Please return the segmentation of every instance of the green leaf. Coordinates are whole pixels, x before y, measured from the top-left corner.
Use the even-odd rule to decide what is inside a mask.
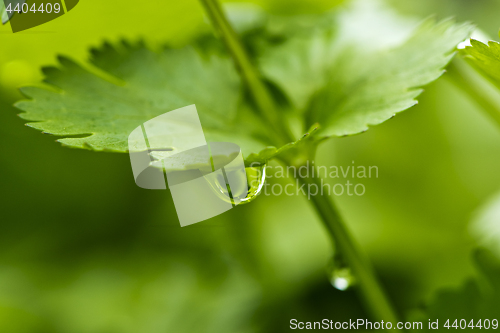
[[[272,159],[288,151],[293,148],[296,148],[305,143],[314,136],[319,129],[320,128],[318,124],[314,124],[309,130],[309,131],[296,141],[287,144],[278,149],[279,148],[273,147],[269,147],[257,153],[250,154],[245,161],[247,165],[254,165],[263,164]]]
[[[60,90],[56,91],[35,87],[23,88],[22,92],[32,100],[18,102],[16,106],[26,112],[21,114],[22,118],[33,121],[27,125],[48,133],[67,137],[58,141],[69,147],[122,152],[128,152],[127,138],[131,131],[146,121],[166,112],[188,105],[196,104],[208,141],[227,140],[239,144],[245,153],[258,152],[256,147],[265,148],[264,144],[252,136],[248,127],[239,127],[233,130],[239,102],[240,82],[231,62],[227,59],[213,55],[207,59],[203,59],[192,48],[176,49],[164,49],[158,53],[151,52],[141,42],[133,45],[124,42],[116,47],[106,43],[101,48],[93,50],[92,62],[100,71],[91,71],[66,58],[59,57],[60,68],[45,68],[46,82]],[[76,135],[85,137],[68,138]]]
[[[500,219],[500,191],[479,207],[474,214],[471,222],[470,229],[471,233],[474,237],[477,243],[483,247],[488,249],[500,257],[500,226],[498,222]]]
[[[471,46],[466,46],[460,53],[465,56],[467,60],[500,87],[500,43],[495,41],[489,41],[487,45],[475,39],[470,39]]]
[[[352,44],[341,41],[338,33],[343,31],[341,24],[336,24],[331,28],[318,30],[311,36],[298,36],[275,48],[264,52],[260,60],[260,66],[266,77],[282,89],[295,107],[307,115],[307,125],[318,122],[323,126],[322,134],[326,136],[340,136],[356,134],[367,130],[369,126],[379,124],[417,103],[416,98],[422,91],[421,87],[439,78],[444,68],[452,58],[457,45],[468,37],[472,29],[470,24],[457,25],[449,20],[437,23],[429,19],[422,23],[414,33],[396,47],[382,48],[368,45],[366,49],[354,39]]]

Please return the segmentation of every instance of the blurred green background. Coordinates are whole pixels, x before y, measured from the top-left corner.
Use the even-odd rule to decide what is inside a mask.
[[[55,138],[25,127],[12,104],[21,98],[16,88],[41,81],[40,66],[55,64],[55,56],[60,53],[85,62],[88,48],[107,40],[144,38],[153,48],[165,42],[181,46],[208,28],[198,1],[108,1],[82,0],[74,10],[58,19],[24,32],[12,34],[8,25],[0,27],[0,174],[0,332],[114,333],[143,332],[288,332],[289,320],[312,321],[327,318],[340,321],[367,316],[353,291],[338,292],[330,285],[325,267],[333,252],[321,224],[305,197],[263,196],[250,205],[241,206],[211,220],[186,228],[180,228],[169,192],[138,189],[133,180],[128,155],[100,153],[62,148]],[[349,228],[373,262],[385,287],[403,316],[430,300],[437,289],[458,287],[475,272],[469,255],[478,242],[470,233],[470,223],[475,211],[500,189],[500,131],[468,97],[444,78],[427,87],[418,105],[362,135],[332,140],[319,148],[318,165],[377,165],[380,178],[366,180],[366,195],[335,198]],[[472,21],[490,36],[498,35],[500,2],[487,0],[389,1],[401,15],[424,18],[432,14]],[[339,5],[338,1],[317,0],[263,1],[256,2],[275,13],[291,15],[323,11]]]

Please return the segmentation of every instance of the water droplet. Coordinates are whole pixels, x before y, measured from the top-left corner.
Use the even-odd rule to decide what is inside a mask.
[[[231,202],[229,189],[226,183],[223,175],[219,174],[218,174],[214,181],[211,183],[215,189],[216,193],[223,199],[228,202]]]
[[[241,204],[249,203],[255,199],[261,192],[265,183],[266,175],[266,166],[264,163],[262,166],[256,167],[249,167],[245,168],[247,178],[248,190],[246,197],[241,200]]]
[[[346,264],[342,257],[338,255],[335,255],[330,262],[328,266],[328,273],[330,281],[333,287],[341,291],[345,291],[354,285],[355,280],[350,267]]]

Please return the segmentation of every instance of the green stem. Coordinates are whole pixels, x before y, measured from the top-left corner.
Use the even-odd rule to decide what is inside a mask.
[[[369,261],[360,250],[345,226],[334,204],[328,196],[317,195],[311,197],[311,202],[324,223],[327,230],[334,241],[336,249],[342,256],[350,268],[356,279],[359,296],[361,297],[369,313],[377,320],[391,321],[394,326],[398,321],[397,317],[394,310],[376,276]],[[322,182],[320,178],[316,177],[302,177],[298,176],[298,181],[306,187],[311,186],[321,188]],[[309,176],[314,175],[310,169]]]
[[[474,101],[480,105],[490,118],[496,122],[496,124],[500,126],[500,92],[497,87],[479,73],[474,67],[467,63],[467,61],[459,57],[455,57],[448,67],[447,70],[448,77],[452,83],[456,85],[460,89],[471,97]]]
[[[263,82],[260,74],[251,61],[238,36],[229,22],[217,0],[200,0],[206,11],[213,25],[222,39],[223,39],[238,69],[248,88],[262,116],[268,121],[271,128],[271,132],[277,132],[279,137],[277,144],[283,145],[289,142],[294,141],[293,136],[287,127],[283,125],[278,112],[274,101],[266,86]]]
[[[338,250],[346,260],[357,280],[360,295],[368,309],[375,319],[389,321],[395,324],[398,320],[368,261],[362,254],[344,226],[333,204],[328,197],[320,196],[313,196],[312,202],[323,221]],[[263,82],[259,73],[252,63],[237,35],[224,14],[217,0],[200,0],[218,33],[223,39],[258,107],[262,117],[267,120],[284,143],[293,141],[293,136],[288,128],[281,120],[272,96]],[[300,183],[307,185],[314,184],[320,187],[321,180],[317,178],[299,178]]]

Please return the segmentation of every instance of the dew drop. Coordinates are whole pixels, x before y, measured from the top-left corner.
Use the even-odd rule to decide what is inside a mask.
[[[239,201],[239,204],[246,204],[252,201],[261,193],[266,177],[266,164],[258,167],[249,167],[245,168],[246,179],[240,181],[248,187],[241,186],[241,189],[234,188],[230,190],[226,184],[224,177],[217,177],[208,181],[215,193],[223,200],[232,204],[231,196],[236,195]],[[241,195],[237,194],[241,193]]]
[[[328,266],[328,274],[331,285],[340,291],[344,291],[350,288],[354,285],[355,281],[354,277],[352,273],[351,269],[339,255],[335,255],[330,262]]]
[[[227,185],[226,184],[224,177],[221,175],[217,175],[213,184],[215,187],[216,192],[227,202],[231,202],[230,197],[230,193]]]
[[[263,187],[265,183],[266,175],[266,166],[264,163],[262,166],[256,167],[249,167],[245,168],[247,179],[248,188],[248,192],[245,198],[241,199],[241,204],[248,203],[254,200],[262,191]]]

